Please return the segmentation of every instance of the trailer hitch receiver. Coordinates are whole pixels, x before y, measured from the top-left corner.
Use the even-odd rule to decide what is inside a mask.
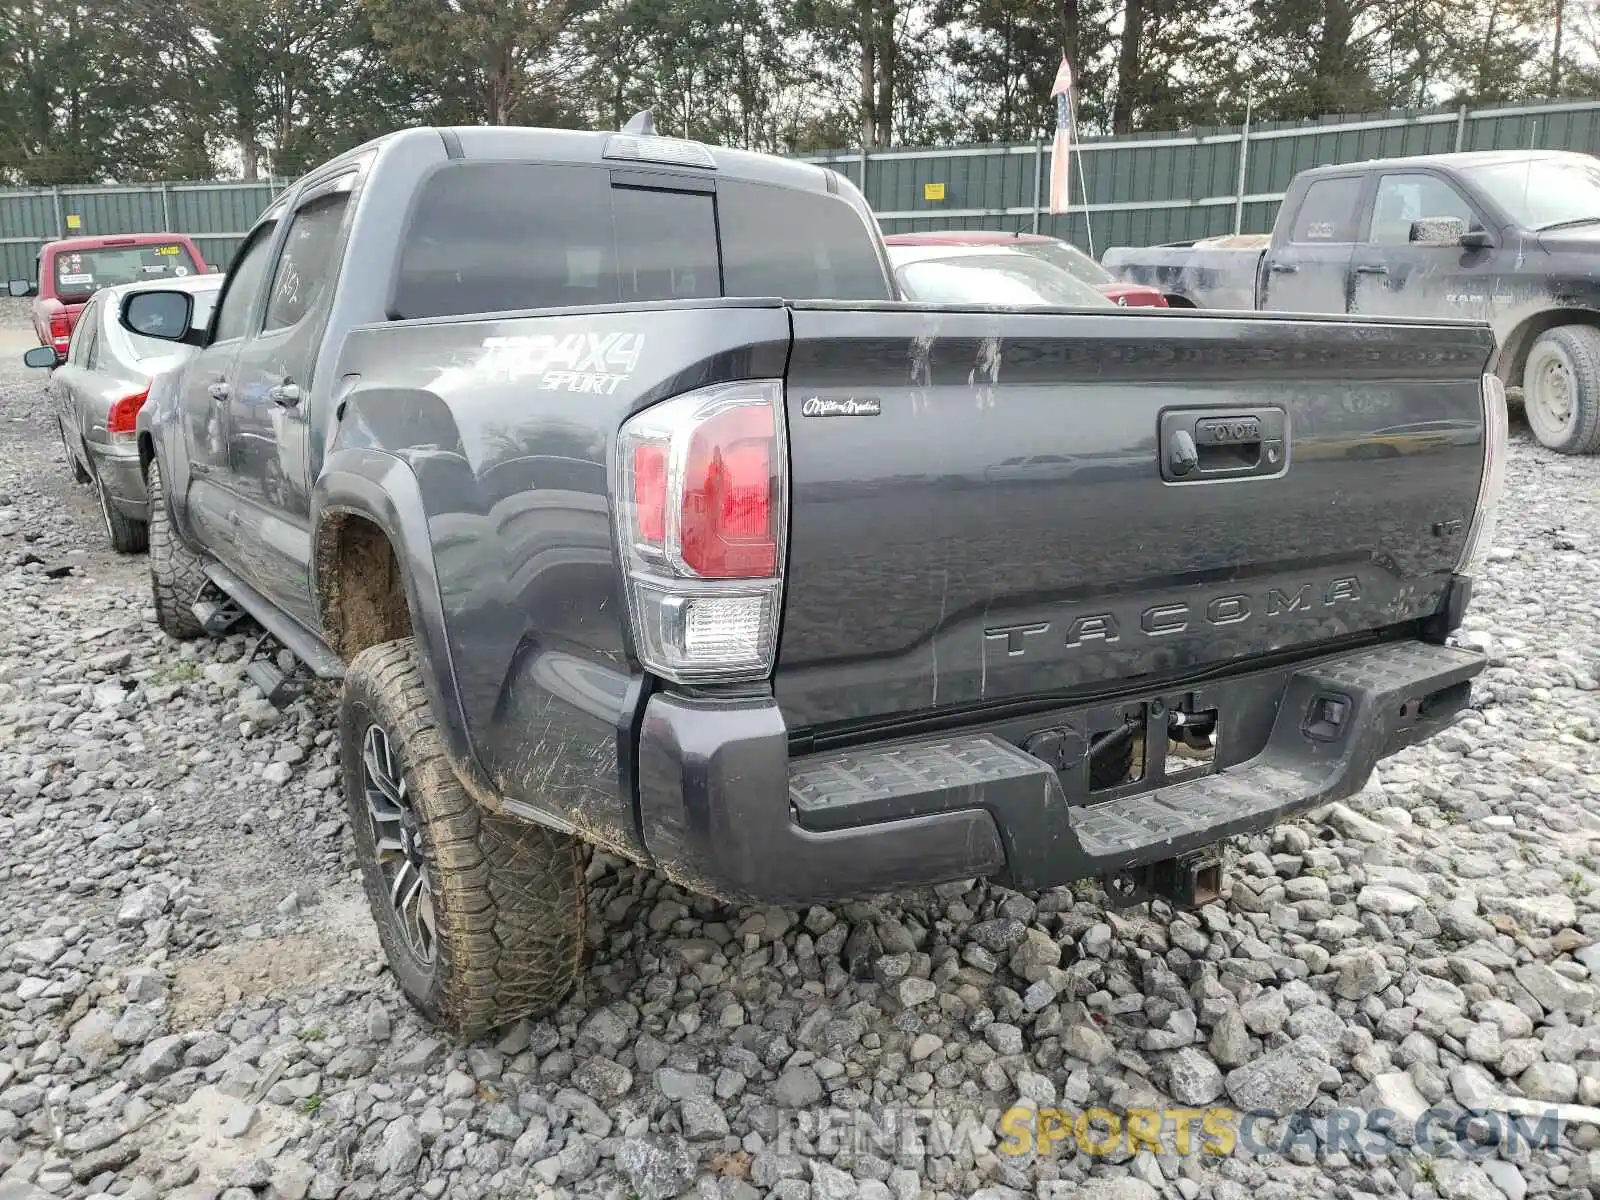
[[[1207,848],[1181,856],[1127,869],[1105,877],[1103,883],[1107,897],[1114,906],[1128,907],[1160,898],[1178,908],[1198,908],[1217,900],[1221,894],[1223,882],[1223,861],[1218,848]]]

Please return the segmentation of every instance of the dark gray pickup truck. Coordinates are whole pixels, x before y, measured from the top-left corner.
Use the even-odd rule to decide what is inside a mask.
[[[1437,155],[1354,163],[1302,171],[1290,184],[1270,237],[1216,238],[1201,243],[1107,250],[1103,263],[1118,279],[1159,287],[1173,305],[1213,308],[1387,316],[1458,317],[1492,323],[1500,346],[1493,366],[1513,397],[1523,399],[1531,430],[1543,445],[1567,454],[1600,453],[1600,162],[1590,155],[1564,152],[1504,151]]]
[[[363,146],[310,173],[280,196],[241,247],[205,335],[189,334],[182,293],[147,291],[125,299],[119,318],[141,333],[201,343],[183,367],[154,386],[137,428],[151,496],[151,575],[160,626],[177,638],[218,631],[247,612],[316,673],[342,679],[344,786],[366,886],[394,975],[423,1012],[465,1034],[556,1003],[579,973],[585,918],[583,844],[593,843],[715,897],[797,904],[985,875],[1023,889],[1103,876],[1117,899],[1203,897],[1215,883],[1215,843],[1362,787],[1379,758],[1445,727],[1464,707],[1483,658],[1448,645],[1488,539],[1503,474],[1505,415],[1486,326],[1461,323],[1091,310],[935,308],[896,301],[875,220],[848,181],[817,167],[650,136],[511,129],[415,129]],[[285,684],[265,660],[250,675],[271,695]]]

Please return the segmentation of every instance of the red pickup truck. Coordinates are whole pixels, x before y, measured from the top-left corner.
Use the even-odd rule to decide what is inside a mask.
[[[194,241],[189,236],[166,233],[143,233],[122,235],[78,237],[47,242],[41,248],[37,261],[37,283],[24,280],[10,280],[8,291],[14,297],[33,297],[32,324],[41,344],[55,348],[59,358],[64,358],[79,314],[94,292],[108,286],[204,273],[210,270]]]

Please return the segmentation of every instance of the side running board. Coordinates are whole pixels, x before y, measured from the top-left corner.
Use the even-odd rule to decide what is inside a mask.
[[[285,614],[237,575],[217,563],[209,561],[204,566],[206,576],[227,596],[254,619],[318,677],[333,680],[343,679],[345,665],[322,642]],[[205,619],[196,605],[195,612],[204,625]]]

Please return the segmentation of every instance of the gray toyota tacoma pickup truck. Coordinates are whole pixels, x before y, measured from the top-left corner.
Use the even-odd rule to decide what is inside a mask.
[[[815,166],[650,136],[515,129],[412,129],[361,147],[309,173],[278,198],[242,244],[205,334],[191,333],[182,292],[133,293],[118,316],[137,332],[197,342],[195,354],[153,387],[137,428],[151,502],[151,576],[159,625],[175,638],[217,631],[247,612],[316,674],[343,679],[340,733],[351,826],[377,925],[398,983],[425,1013],[463,1036],[556,1003],[577,979],[584,943],[586,842],[717,898],[799,904],[980,876],[1031,889],[1099,876],[1118,900],[1203,898],[1215,884],[1215,844],[1363,786],[1377,760],[1446,726],[1466,706],[1482,657],[1449,645],[1489,538],[1504,467],[1504,391],[1486,372],[1491,332],[1471,323],[1232,314],[929,307],[896,300],[875,219],[847,180]],[[265,660],[250,673],[270,696],[285,683]]]

